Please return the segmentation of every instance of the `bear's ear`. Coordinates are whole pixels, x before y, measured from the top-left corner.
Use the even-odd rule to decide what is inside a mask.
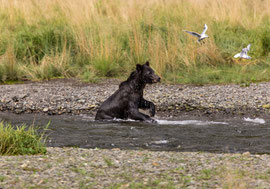
[[[143,69],[142,65],[138,64],[136,66],[136,70],[139,71],[141,71]]]
[[[148,60],[145,64],[145,65],[150,66],[150,64]]]

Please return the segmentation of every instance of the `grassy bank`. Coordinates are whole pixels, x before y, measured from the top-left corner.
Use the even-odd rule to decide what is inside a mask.
[[[46,148],[44,142],[44,136],[37,133],[37,129],[32,126],[27,128],[26,125],[23,125],[15,127],[10,124],[4,124],[2,121],[0,124],[0,156],[3,155],[23,155],[28,154],[26,155],[39,154],[45,154],[46,152]]]
[[[133,0],[123,1],[80,0],[76,1],[50,0],[46,1],[30,0],[19,1],[11,0],[2,0],[0,6],[0,81],[29,79],[34,80],[40,80],[58,77],[77,77],[87,81],[95,81],[99,78],[106,77],[126,77],[136,64],[150,60],[152,66],[163,79],[163,81],[179,83],[244,83],[270,80],[270,1],[252,0],[229,0],[217,1],[205,0],[175,1],[171,0],[165,1],[160,0],[140,1]],[[205,45],[199,45],[193,37],[182,31],[183,29],[201,32],[205,22],[208,26],[208,35],[210,36]],[[236,60],[232,57],[251,42],[250,60]]]

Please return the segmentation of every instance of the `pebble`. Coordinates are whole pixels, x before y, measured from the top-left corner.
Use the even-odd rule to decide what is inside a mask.
[[[205,115],[211,115],[218,113],[233,115],[241,115],[249,113],[254,115],[259,114],[270,114],[270,107],[269,109],[270,100],[270,86],[270,82],[255,83],[245,87],[236,84],[222,85],[209,85],[201,86],[187,85],[159,84],[147,85],[144,92],[144,98],[155,103],[158,114],[166,113],[175,115],[183,113],[199,113]],[[73,79],[61,79],[43,82],[29,82],[24,84],[4,85],[0,85],[0,110],[17,113],[42,112],[50,115],[67,113],[76,114],[86,113],[94,115],[101,103],[116,91],[121,81],[117,80],[106,80],[98,84],[88,83],[83,83]]]
[[[270,184],[269,173],[269,169],[270,155],[255,155],[251,154],[249,158],[243,158],[242,154],[215,153],[197,152],[179,152],[161,151],[106,149],[59,148],[57,147],[49,147],[47,155],[21,156],[1,156],[0,167],[0,172],[1,178],[0,187],[5,188],[14,188],[15,185],[19,188],[111,188],[115,186],[118,188],[226,188],[228,185],[231,188],[269,188]],[[246,183],[245,187],[239,187],[239,183]],[[105,159],[109,160],[113,164],[109,166]]]
[[[250,152],[246,151],[248,152],[245,152],[241,155],[246,156],[250,156],[251,155]]]

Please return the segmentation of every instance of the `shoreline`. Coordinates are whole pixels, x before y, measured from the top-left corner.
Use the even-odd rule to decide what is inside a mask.
[[[28,187],[61,188],[137,188],[247,188],[269,188],[269,166],[270,154],[252,154],[248,151],[243,153],[215,153],[200,151],[192,152],[142,150],[125,150],[117,148],[109,149],[91,149],[68,147],[61,148],[55,147],[47,147],[48,152],[44,155],[0,156],[0,188],[24,188]],[[155,103],[157,108],[157,116],[170,118],[187,116],[221,118],[236,116],[264,116],[269,117],[269,109],[261,106],[266,103],[270,103],[267,94],[270,89],[270,83],[262,83],[243,88],[237,85],[216,85],[197,87],[199,86],[173,85],[161,84],[148,86],[145,92],[145,98]],[[71,116],[80,114],[85,110],[90,117],[95,115],[97,105],[114,92],[120,82],[115,80],[97,84],[86,84],[71,80],[57,80],[45,82],[32,82],[15,85],[0,85],[0,112],[15,113],[23,115],[27,113],[37,113],[51,115]],[[249,106],[229,107],[231,101],[236,103],[235,96],[239,98],[236,105],[243,103]],[[64,112],[60,105],[70,108],[71,112]],[[195,109],[195,104],[204,105],[202,109]],[[252,95],[252,100],[245,100]]]
[[[162,117],[177,117],[184,116],[211,117],[213,118],[218,117],[245,116],[254,117],[258,116],[269,117],[270,113],[270,96],[266,95],[270,93],[270,82],[254,83],[246,87],[234,84],[224,85],[211,85],[199,86],[175,84],[161,84],[147,85],[144,91],[144,98],[153,102],[156,106],[156,115]],[[73,79],[57,79],[43,82],[27,82],[23,84],[4,85],[0,85],[0,111],[18,114],[25,113],[38,113],[50,115],[60,115],[64,114],[75,115],[86,114],[94,117],[100,104],[112,94],[116,91],[121,81],[116,79],[106,80],[97,84],[95,83],[83,83]]]
[[[263,155],[253,155],[247,152],[242,154],[196,152],[170,152],[139,150],[99,149],[65,148],[53,148],[49,147],[47,155],[21,156],[2,156],[0,163],[0,179],[1,177],[0,187],[7,188],[269,188],[270,184],[269,179],[269,164],[270,156],[265,154]]]

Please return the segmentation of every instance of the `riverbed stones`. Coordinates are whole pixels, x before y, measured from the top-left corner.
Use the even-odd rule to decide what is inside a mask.
[[[0,174],[1,176],[0,187],[7,188],[93,188],[131,188],[138,186],[137,188],[228,188],[229,185],[232,188],[269,188],[270,184],[269,164],[270,160],[270,155],[239,154],[194,152],[173,152],[155,151],[139,150],[99,149],[65,148],[47,148],[48,152],[46,155],[24,156],[1,156],[0,167]],[[238,187],[242,184],[246,187]]]
[[[208,85],[202,86],[161,84],[147,85],[144,94],[145,99],[152,101],[156,104],[157,115],[179,115],[187,113],[190,114],[211,115],[218,114],[239,115],[248,114],[257,115],[270,113],[270,94],[270,82],[255,83],[245,87],[236,84],[224,85]],[[71,79],[60,79],[44,82],[31,82],[23,84],[7,85],[0,85],[0,110],[18,113],[43,113],[52,115],[65,113],[72,114],[87,114],[94,115],[101,103],[117,90],[121,81],[117,80],[107,80],[96,84],[84,83]]]

